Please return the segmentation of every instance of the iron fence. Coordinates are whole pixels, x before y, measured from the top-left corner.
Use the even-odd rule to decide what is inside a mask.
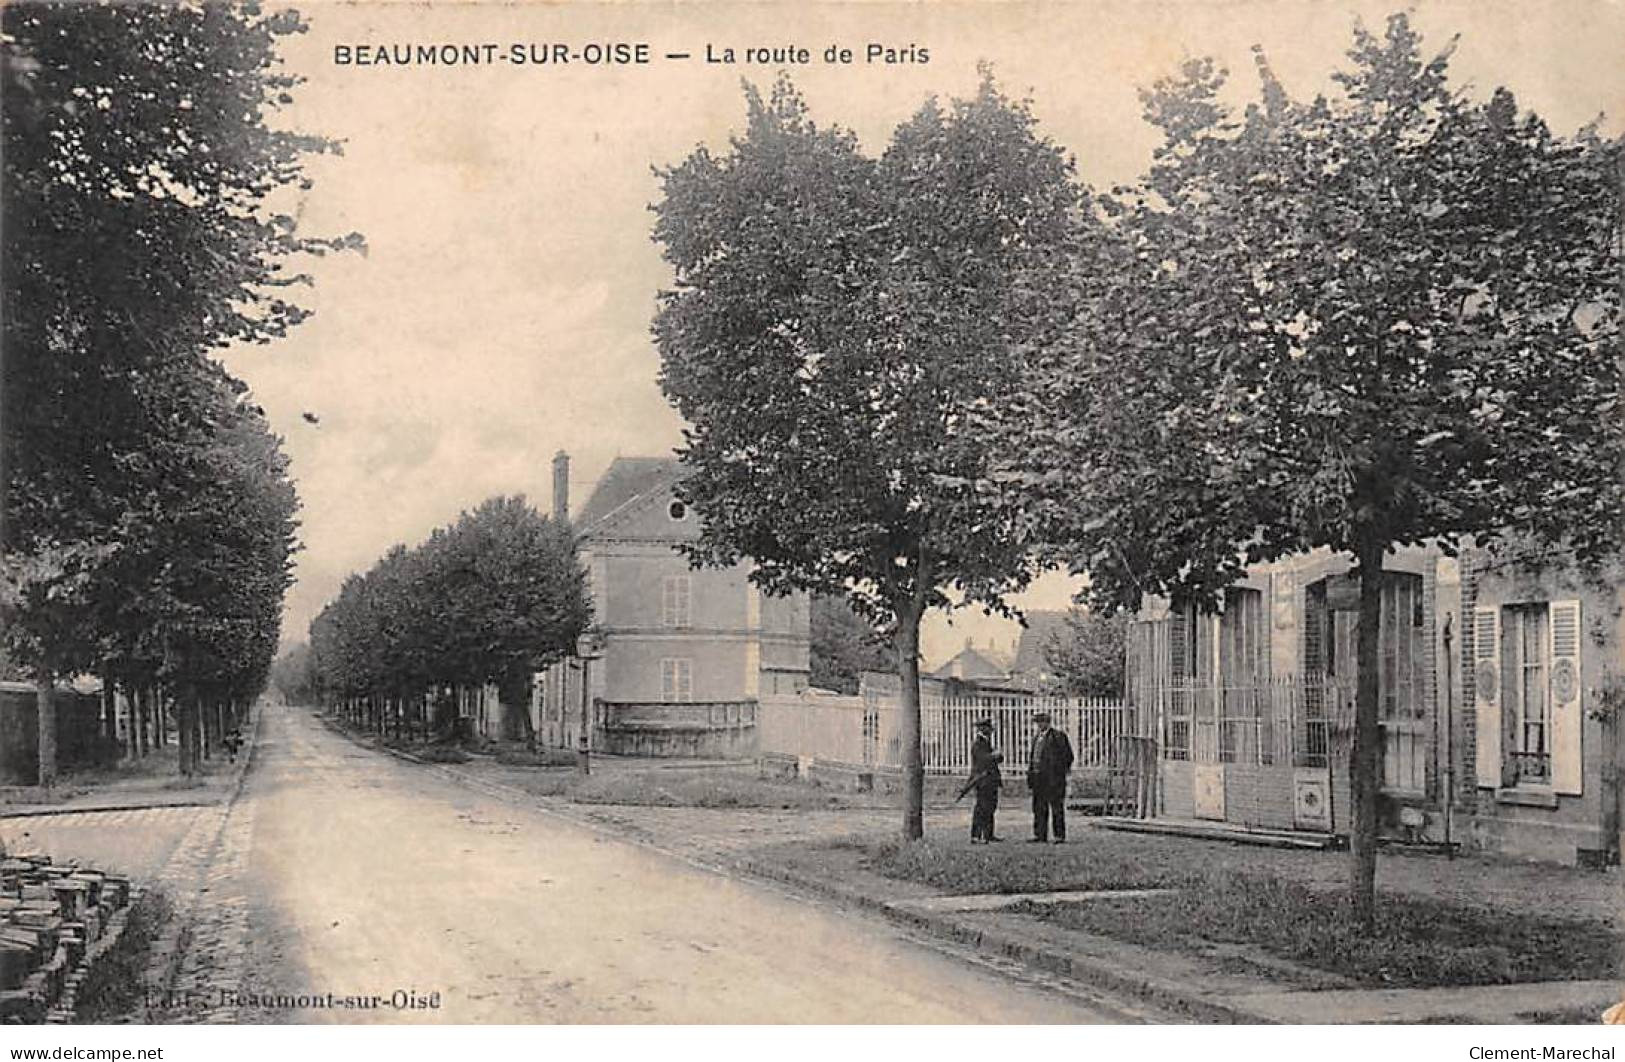
[[[1135,708],[1116,701],[1035,697],[1021,703],[988,704],[972,700],[928,700],[920,706],[922,763],[927,774],[968,775],[975,722],[984,718],[991,720],[993,746],[1004,754],[1003,768],[1006,773],[1024,773],[1038,728],[1033,716],[1047,711],[1053,727],[1067,734],[1074,748],[1075,768],[1109,768],[1120,754],[1123,738],[1142,736]],[[901,769],[903,756],[901,707],[894,698],[872,695],[865,697],[764,697],[759,714],[760,751],[864,768]]]

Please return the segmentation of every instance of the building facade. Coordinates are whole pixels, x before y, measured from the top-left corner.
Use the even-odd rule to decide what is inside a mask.
[[[567,747],[577,743],[584,714],[591,724],[595,748],[658,755],[750,755],[756,703],[761,695],[800,693],[809,677],[810,607],[807,594],[771,598],[749,582],[747,564],[721,569],[693,569],[679,548],[699,537],[699,518],[674,493],[682,472],[674,458],[616,458],[573,519],[594,610],[593,627],[602,642],[601,657],[586,661],[586,692],[581,687],[582,660],[566,660],[538,676],[533,708],[537,732],[544,742]],[[555,511],[568,511],[568,457],[555,457]]]
[[[1625,693],[1625,574],[1619,568],[1587,573],[1565,565],[1485,557],[1470,567],[1464,583],[1461,678],[1463,750],[1472,753],[1471,785],[1461,793],[1473,845],[1551,861],[1601,862],[1619,858],[1622,749],[1619,720]]]
[[[1617,571],[1582,575],[1571,567],[1468,550],[1459,560],[1434,547],[1396,549],[1385,562],[1379,642],[1380,824],[1394,839],[1447,844],[1568,863],[1617,859],[1620,827],[1619,737],[1612,713],[1625,663],[1620,626],[1625,597]],[[1213,613],[1148,598],[1129,638],[1130,697],[1153,710],[1159,747],[1158,812],[1167,817],[1218,820],[1258,828],[1346,833],[1350,816],[1348,771],[1358,673],[1356,654],[1360,584],[1350,557],[1320,551],[1251,567]]]

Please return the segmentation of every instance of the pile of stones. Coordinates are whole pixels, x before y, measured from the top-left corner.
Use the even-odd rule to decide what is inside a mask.
[[[15,856],[0,859],[0,1023],[42,1024],[52,1012],[70,1003],[94,956],[102,952],[125,921],[132,893],[129,880],[40,856]]]

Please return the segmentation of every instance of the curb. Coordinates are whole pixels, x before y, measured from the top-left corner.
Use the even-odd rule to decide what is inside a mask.
[[[118,812],[123,811],[158,810],[173,808],[190,808],[213,807],[223,803],[225,799],[224,793],[220,799],[201,801],[186,801],[162,803],[137,803],[54,809],[35,809],[12,812],[0,812],[0,820],[63,816],[73,814]]]
[[[859,909],[893,923],[994,958],[1016,961],[1041,973],[1069,978],[1084,986],[1188,1016],[1191,1021],[1221,1024],[1273,1024],[1270,1020],[1245,1009],[1195,994],[1173,981],[1123,972],[1098,961],[1079,958],[1061,951],[1040,948],[943,917],[909,910],[864,894],[843,890],[823,879],[744,858],[734,862],[718,862],[675,851],[647,838],[612,829],[583,813],[573,813],[521,789],[474,777],[452,765],[429,762],[400,750],[369,746],[323,718],[330,730],[358,745],[433,769],[454,782],[487,795],[522,803],[540,812],[603,835],[659,853],[697,869],[736,879],[742,877],[797,890],[841,906]]]
[[[1013,960],[1043,972],[1064,976],[1098,989],[1187,1015],[1193,1022],[1216,1024],[1273,1024],[1267,1019],[1242,1008],[1191,993],[1176,982],[1122,971],[1102,963],[1056,950],[1041,948],[941,916],[910,910],[861,893],[845,891],[823,879],[746,859],[737,868],[751,875],[800,888],[820,896],[875,913],[891,921],[1002,958]]]

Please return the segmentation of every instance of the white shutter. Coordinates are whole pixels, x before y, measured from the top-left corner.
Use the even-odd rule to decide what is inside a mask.
[[[1499,788],[1502,783],[1501,737],[1502,733],[1500,648],[1500,608],[1493,606],[1481,606],[1474,609],[1474,646],[1473,655],[1476,725],[1476,778],[1479,787]]]
[[[1579,600],[1552,601],[1549,606],[1549,637],[1552,785],[1558,794],[1579,795],[1582,790],[1583,763],[1581,742],[1582,724],[1582,688],[1580,664],[1581,610]]]

